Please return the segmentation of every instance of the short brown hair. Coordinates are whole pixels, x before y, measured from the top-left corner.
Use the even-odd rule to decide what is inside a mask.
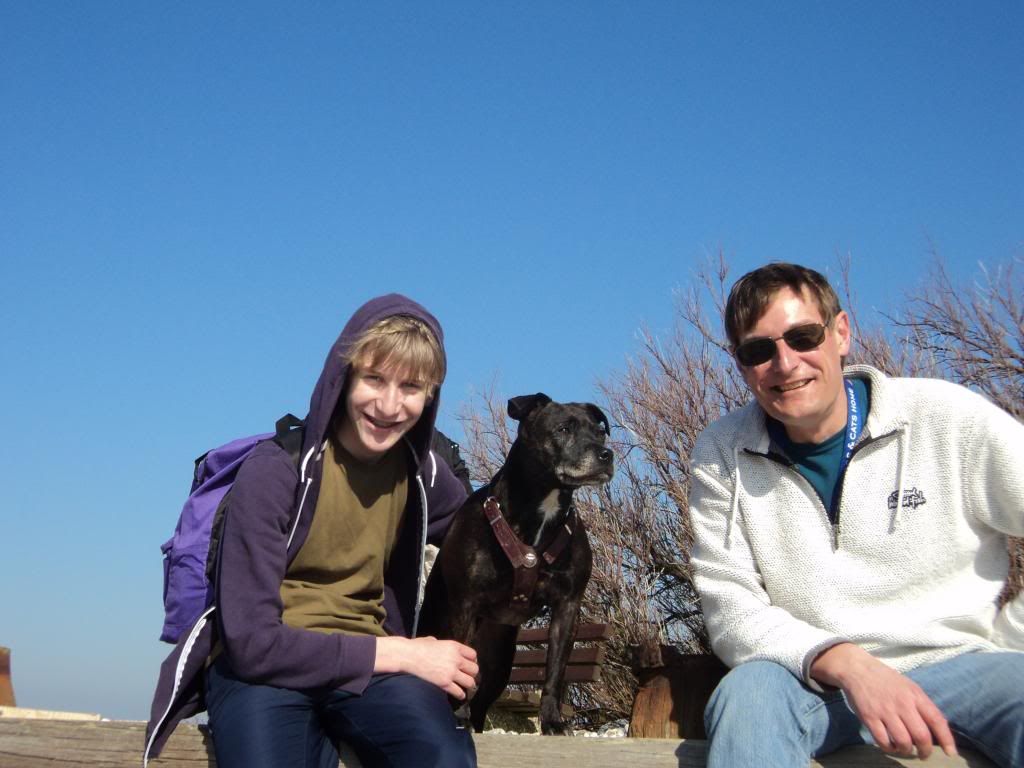
[[[346,357],[350,365],[359,368],[375,367],[380,368],[398,367],[407,370],[412,378],[427,385],[429,396],[443,381],[446,374],[446,363],[444,353],[435,335],[423,321],[408,315],[394,315],[378,321],[363,332],[348,349]]]
[[[730,345],[734,348],[740,342],[740,337],[757,323],[778,291],[787,287],[800,295],[806,290],[818,305],[823,322],[827,327],[841,311],[837,295],[824,276],[813,269],[785,262],[774,262],[749,272],[737,280],[730,292],[726,306],[724,318],[725,329]]]

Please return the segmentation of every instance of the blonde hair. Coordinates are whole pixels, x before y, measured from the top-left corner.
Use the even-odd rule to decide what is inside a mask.
[[[395,315],[383,319],[366,329],[349,347],[346,357],[349,364],[359,369],[376,368],[397,368],[407,372],[412,379],[425,383],[430,397],[446,376],[445,356],[435,335],[423,321],[408,315]]]

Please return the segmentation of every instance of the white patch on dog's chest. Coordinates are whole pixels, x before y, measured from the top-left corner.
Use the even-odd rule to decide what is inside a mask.
[[[555,490],[549,493],[542,501],[538,507],[539,514],[543,517],[543,521],[537,532],[535,539],[531,545],[535,547],[540,545],[546,526],[557,518],[561,508],[559,501],[559,492]]]

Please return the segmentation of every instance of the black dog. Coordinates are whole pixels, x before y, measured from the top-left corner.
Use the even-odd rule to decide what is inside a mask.
[[[550,607],[550,635],[540,711],[541,730],[547,735],[567,732],[560,714],[565,668],[572,646],[578,612],[591,570],[591,552],[584,525],[573,509],[572,498],[575,487],[607,483],[613,475],[613,454],[605,445],[610,428],[605,414],[594,404],[552,402],[549,396],[539,393],[509,399],[508,414],[520,424],[505,463],[489,483],[476,491],[459,510],[443,544],[428,582],[425,608],[426,632],[459,640],[477,650],[480,669],[478,687],[469,703],[470,721],[477,733],[482,731],[487,711],[509,681],[518,626]]]

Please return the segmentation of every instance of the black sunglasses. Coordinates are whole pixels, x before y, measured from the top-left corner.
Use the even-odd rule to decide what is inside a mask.
[[[734,354],[740,364],[749,367],[760,365],[772,359],[777,351],[776,343],[780,338],[793,350],[799,352],[806,352],[814,349],[821,345],[825,338],[826,326],[819,323],[809,323],[791,328],[778,337],[759,337],[747,339],[735,347]]]

